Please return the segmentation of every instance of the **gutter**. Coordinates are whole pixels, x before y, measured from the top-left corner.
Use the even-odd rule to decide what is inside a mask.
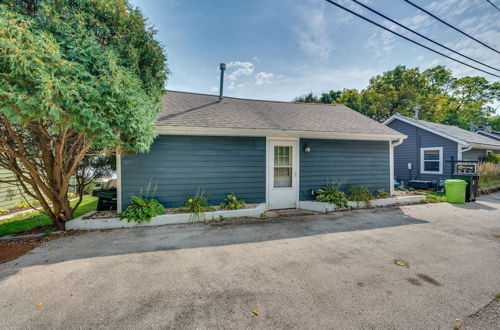
[[[480,144],[469,144],[470,148],[486,149],[491,150],[500,150],[500,145],[496,145]]]
[[[266,137],[270,136],[275,137],[312,138],[334,139],[345,140],[361,140],[384,141],[391,141],[396,139],[401,140],[407,138],[407,136],[402,134],[393,135],[362,133],[345,133],[318,131],[311,131],[289,130],[280,129],[228,128],[195,127],[175,126],[168,126],[156,125],[156,132],[160,135],[187,135],[210,136],[243,136]]]
[[[391,146],[394,147],[401,145],[404,142],[404,138],[402,138],[398,139],[394,144],[391,140]]]

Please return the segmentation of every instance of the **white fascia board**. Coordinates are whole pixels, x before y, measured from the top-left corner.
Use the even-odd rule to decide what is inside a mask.
[[[281,130],[263,129],[250,129],[228,128],[214,128],[192,127],[157,126],[157,133],[161,135],[186,135],[209,136],[245,136],[262,137],[271,136],[274,138],[286,137],[291,138],[309,138],[328,139],[351,140],[362,140],[385,141],[404,139],[408,136],[402,135],[397,135],[370,134],[362,133],[350,133],[328,132],[302,131]]]
[[[382,124],[387,125],[389,124],[396,119],[406,123],[422,129],[437,135],[448,139],[458,143],[465,146],[469,145],[469,143],[465,141],[435,130],[425,126],[406,119],[396,115],[393,115]]]

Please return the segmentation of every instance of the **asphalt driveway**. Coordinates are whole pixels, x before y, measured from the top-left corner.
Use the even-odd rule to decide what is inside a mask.
[[[312,328],[441,329],[464,328],[491,329],[500,327],[499,315],[500,305],[493,299],[500,290],[500,200],[500,192],[466,205],[434,204],[408,206],[397,208],[280,218],[219,226],[199,224],[93,232],[58,239],[36,249],[19,259],[0,265],[0,321],[2,329],[24,329],[173,328],[203,329],[208,328]],[[407,261],[408,267],[394,265],[395,260]]]

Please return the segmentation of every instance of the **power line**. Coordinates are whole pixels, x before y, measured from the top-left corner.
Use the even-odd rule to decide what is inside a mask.
[[[500,70],[496,68],[482,62],[476,60],[470,57],[452,49],[423,35],[416,31],[403,25],[372,8],[356,0],[350,0],[370,11],[403,28],[429,41],[454,53],[470,60],[476,63],[487,67],[496,71],[500,72]]]
[[[500,75],[495,74],[469,64],[457,59],[451,57],[445,54],[440,52],[420,43],[405,36],[386,27],[367,18],[331,0],[324,0],[331,4],[336,6],[354,15],[379,27],[400,37],[404,39],[420,46],[428,50],[438,54],[461,64],[490,75],[500,78]]]
[[[485,0],[489,3],[495,8],[499,11],[500,11],[500,8],[494,4],[494,3],[489,0]]]
[[[440,18],[431,13],[415,4],[408,0],[403,0],[418,9],[424,12],[430,16],[441,22],[446,25],[464,35],[479,43],[493,51],[494,51],[500,55],[500,51],[497,50],[477,39],[466,33],[452,25],[446,22]]]

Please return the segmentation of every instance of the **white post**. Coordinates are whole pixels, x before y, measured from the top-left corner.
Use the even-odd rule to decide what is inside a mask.
[[[117,149],[116,156],[116,164],[117,184],[117,211],[118,213],[122,212],[122,193],[121,172],[121,155]]]
[[[390,195],[392,196],[394,193],[394,148],[402,144],[404,140],[403,141],[403,137],[393,144],[392,141],[389,141],[389,149],[390,167]]]
[[[394,193],[394,148],[392,142],[393,141],[389,141],[389,149],[390,167],[390,195],[392,196]]]

